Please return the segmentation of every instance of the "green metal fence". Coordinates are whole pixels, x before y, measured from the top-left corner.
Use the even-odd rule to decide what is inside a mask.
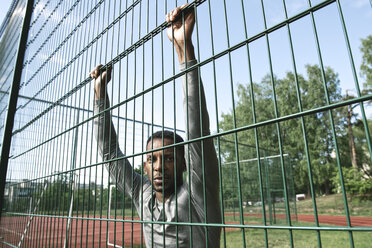
[[[56,0],[14,0],[0,30],[0,121],[1,153],[0,182],[1,206],[0,247],[145,247],[143,223],[175,226],[176,231],[187,225],[192,230],[200,225],[206,231],[215,226],[221,227],[221,247],[367,247],[371,244],[372,214],[371,122],[372,78],[372,2],[367,0],[352,1],[348,0],[194,0],[183,11],[195,12],[195,26],[192,39],[198,64],[185,70],[197,69],[203,82],[209,114],[211,134],[188,140],[188,126],[183,117],[181,78],[186,72],[180,72],[173,45],[168,40],[164,16],[174,8],[188,2],[173,0]],[[222,223],[166,222],[144,219],[136,211],[133,202],[110,176],[98,152],[99,148],[93,136],[93,123],[98,114],[93,114],[94,89],[89,73],[99,63],[112,68],[112,81],[107,92],[112,104],[109,109],[118,138],[118,144],[125,156],[113,160],[127,159],[139,174],[145,176],[143,167],[147,138],[160,129],[173,131],[185,138],[184,146],[213,139],[218,158],[219,196]],[[183,176],[190,179],[190,172],[186,171]],[[202,174],[204,186],[208,175]],[[208,189],[201,187],[205,198]]]

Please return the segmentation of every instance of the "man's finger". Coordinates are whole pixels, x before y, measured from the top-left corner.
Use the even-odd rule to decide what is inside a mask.
[[[90,72],[90,76],[95,79],[99,76],[100,72],[99,74],[100,69],[103,65],[101,64],[97,66]]]
[[[100,72],[100,68],[104,65],[101,64],[97,66],[96,66],[95,70],[96,69],[95,71],[97,75],[101,74],[98,72]]]
[[[169,12],[166,16],[166,21],[169,22],[167,23],[172,22],[178,19],[179,15],[184,8],[188,6],[188,3],[185,3],[185,4],[176,8]]]
[[[180,7],[178,7],[172,11],[172,20],[175,20],[178,16],[180,12],[179,9],[180,11]]]
[[[95,67],[89,74],[90,77],[95,78]]]

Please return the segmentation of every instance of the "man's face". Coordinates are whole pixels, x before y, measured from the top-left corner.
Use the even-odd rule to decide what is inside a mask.
[[[182,179],[182,174],[185,168],[185,161],[180,152],[177,152],[176,158],[174,152],[174,147],[166,149],[153,152],[146,155],[146,161],[144,166],[145,170],[150,180],[152,181],[154,190],[159,193],[163,192],[163,186],[165,195],[171,194],[174,192],[175,178],[174,172],[175,164],[175,159],[176,159],[177,173],[177,182]],[[152,145],[150,141],[147,146],[147,150],[156,149],[165,146],[173,144],[173,140],[168,139],[164,139],[164,146],[162,143],[162,139],[154,139]]]

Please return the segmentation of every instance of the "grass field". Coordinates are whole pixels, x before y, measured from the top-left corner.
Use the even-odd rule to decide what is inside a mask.
[[[316,198],[317,211],[319,215],[345,215],[345,208],[343,198],[341,194],[332,194],[334,195],[321,196]],[[362,199],[358,197],[348,197],[348,205],[349,211],[351,216],[361,216],[372,217],[372,199]],[[296,209],[298,214],[314,214],[314,209],[312,200],[313,199],[309,198],[304,200],[296,202]],[[261,205],[256,207],[248,207],[244,209],[244,213],[251,213],[262,214],[262,209]],[[275,203],[276,213],[285,214],[285,207],[284,203]],[[294,203],[290,201],[290,206],[291,214],[294,214]],[[225,212],[232,212],[232,210],[227,210],[226,208]],[[266,205],[266,211],[268,214],[268,208]],[[237,213],[239,208],[236,208]]]
[[[337,215],[344,215],[345,211],[344,202],[341,194],[333,194],[335,195],[322,196],[316,198],[316,202],[318,211],[318,214]],[[351,215],[356,216],[372,216],[372,200],[368,199],[362,199],[358,197],[348,197],[348,204],[349,210]],[[298,213],[313,213],[313,205],[311,199],[305,199],[307,200],[300,201],[296,203]]]
[[[336,195],[323,196],[316,199],[318,215],[345,215],[345,209],[341,193]],[[321,247],[339,248],[345,247],[352,247],[350,243],[349,233],[342,231],[320,231]],[[296,230],[292,232],[294,247],[307,248],[318,247],[318,236],[316,231],[310,231]],[[372,200],[362,200],[355,196],[352,200],[348,199],[349,208],[351,216],[357,216],[372,217]],[[290,240],[290,232],[287,230],[268,230],[267,233],[269,247],[291,247]],[[245,241],[246,247],[265,247],[266,243],[264,230],[258,229],[247,229],[245,231]],[[226,232],[226,240],[221,239],[221,248],[226,242],[226,247],[243,247],[243,237],[241,229],[234,231],[230,231]],[[353,232],[354,246],[358,248],[372,247],[372,232]],[[314,214],[312,199],[307,199],[302,201],[296,202],[297,210],[297,214]],[[246,216],[244,219],[245,223],[262,223],[262,217]],[[254,213],[262,213],[260,206],[244,210],[247,212]],[[293,226],[311,226],[311,223],[292,221]],[[224,221],[239,222],[239,217],[226,216]],[[276,224],[286,225],[286,221],[278,219]],[[285,212],[282,209],[281,213]]]
[[[338,232],[324,231],[320,233],[322,248],[347,248],[351,247],[348,232]],[[292,231],[293,237],[294,247],[307,248],[314,248],[318,247],[318,242],[317,233],[314,231]],[[281,230],[268,230],[268,245],[272,248],[284,248],[291,247],[290,240],[289,231]],[[245,233],[246,247],[252,247],[256,248],[265,247],[265,235],[263,230],[245,229]],[[238,230],[239,231],[232,231],[226,232],[226,243],[221,236],[221,247],[229,247],[238,248],[243,247],[242,231]],[[354,247],[358,248],[371,247],[372,237],[372,232],[353,232],[354,243]],[[132,247],[141,247],[135,245]],[[306,225],[306,222],[301,224]]]
[[[351,247],[348,232],[322,231],[324,232],[320,232],[322,247],[335,247],[340,248],[345,247]],[[292,232],[293,236],[294,247],[307,248],[318,247],[317,231],[307,231],[297,230]],[[282,248],[291,247],[289,232],[288,230],[268,230],[268,243],[269,247],[278,247]],[[246,247],[265,247],[265,237],[264,230],[250,229],[246,229],[245,232]],[[372,237],[372,232],[354,232],[353,235],[355,247],[371,247]],[[242,231],[236,231],[226,232],[226,247],[235,247],[233,248],[243,247]],[[224,240],[221,238],[221,247],[224,247]],[[306,222],[301,224],[306,225]]]

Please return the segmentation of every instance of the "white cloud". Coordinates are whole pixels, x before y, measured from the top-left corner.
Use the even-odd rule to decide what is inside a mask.
[[[349,5],[354,8],[361,8],[369,6],[370,4],[369,0],[349,0],[347,1],[348,5]]]
[[[308,4],[304,1],[291,1],[287,3],[287,8],[290,13],[297,13],[302,10],[306,8],[308,8]]]

